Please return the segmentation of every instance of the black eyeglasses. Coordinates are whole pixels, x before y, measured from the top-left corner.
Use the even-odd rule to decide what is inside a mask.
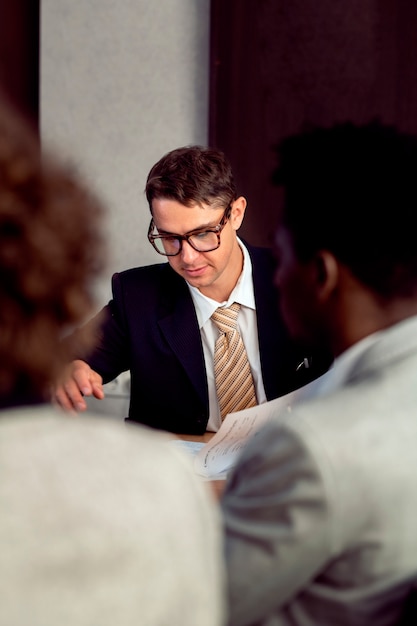
[[[186,235],[172,234],[158,234],[152,217],[148,232],[148,239],[154,248],[159,254],[167,256],[176,256],[181,252],[184,239],[194,250],[201,252],[207,252],[212,251],[220,247],[221,240],[220,235],[230,216],[232,207],[229,205],[225,210],[221,220],[217,226],[207,229],[199,229]]]

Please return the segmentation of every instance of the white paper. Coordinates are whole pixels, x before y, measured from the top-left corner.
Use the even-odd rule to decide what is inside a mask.
[[[312,397],[316,394],[324,376],[299,389],[276,399],[248,409],[228,414],[223,421],[221,427],[211,440],[198,451],[194,458],[194,466],[197,473],[206,478],[224,478],[229,470],[234,466],[239,455],[247,444],[249,439],[257,434],[265,423],[273,419],[285,419],[296,402]]]
[[[189,455],[194,456],[205,446],[205,442],[191,441],[178,439],[174,439],[171,443],[181,450],[185,450]]]
[[[196,455],[194,459],[194,466],[197,472],[206,477],[214,477],[227,471],[234,465],[238,456],[252,436],[256,435],[264,424],[283,411],[288,411],[290,398],[285,395],[285,399],[281,398],[252,408],[228,414],[225,418],[219,430],[213,437]]]

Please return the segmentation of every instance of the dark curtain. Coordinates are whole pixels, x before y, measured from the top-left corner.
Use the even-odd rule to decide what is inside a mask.
[[[39,0],[0,0],[0,88],[20,111],[38,131],[39,111]]]
[[[275,164],[274,147],[283,136],[299,130],[307,123],[329,124],[338,121],[365,122],[375,117],[404,129],[417,133],[417,2],[412,0],[257,0],[211,0],[210,102],[209,143],[225,151],[232,163],[240,193],[248,198],[247,214],[240,233],[252,243],[270,246],[279,194],[269,180]]]

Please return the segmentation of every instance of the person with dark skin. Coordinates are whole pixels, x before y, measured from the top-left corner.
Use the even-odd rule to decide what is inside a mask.
[[[237,236],[246,208],[246,199],[237,193],[230,164],[220,151],[198,146],[188,146],[171,151],[155,164],[148,175],[146,193],[152,217],[148,235],[149,241],[168,262],[121,272],[113,277],[113,298],[101,313],[104,319],[96,348],[92,353],[78,354],[55,392],[56,401],[66,410],[86,410],[85,396],[104,397],[103,384],[112,380],[123,371],[130,370],[131,388],[129,419],[173,432],[198,434],[219,429],[222,417],[214,377],[214,347],[219,332],[211,317],[218,307],[228,307],[235,303],[239,305],[238,324],[248,357],[258,404],[285,394],[313,380],[328,368],[332,357],[319,349],[310,353],[290,339],[278,311],[276,292],[273,282],[274,262],[271,250],[251,247]],[[244,403],[233,410],[245,408]]]
[[[276,233],[277,282],[282,314],[292,335],[310,343],[328,347],[335,355],[334,365],[319,383],[315,398],[294,405],[289,413],[278,415],[246,447],[228,479],[222,500],[230,614],[229,623],[234,626],[275,626],[387,626],[398,624],[417,573],[417,418],[417,247],[414,239],[417,228],[417,138],[375,121],[359,127],[349,123],[306,131],[284,140],[279,151],[280,163],[274,180],[283,187],[285,198]]]

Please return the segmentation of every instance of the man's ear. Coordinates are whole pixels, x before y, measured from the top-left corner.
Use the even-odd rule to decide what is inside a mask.
[[[340,275],[340,271],[339,264],[335,256],[327,250],[321,250],[317,252],[315,259],[316,285],[318,297],[323,301],[328,299],[338,286]]]
[[[230,218],[231,224],[233,229],[237,231],[240,227],[242,223],[244,216],[247,203],[246,199],[242,196],[240,196],[235,200],[231,204],[232,209]]]

